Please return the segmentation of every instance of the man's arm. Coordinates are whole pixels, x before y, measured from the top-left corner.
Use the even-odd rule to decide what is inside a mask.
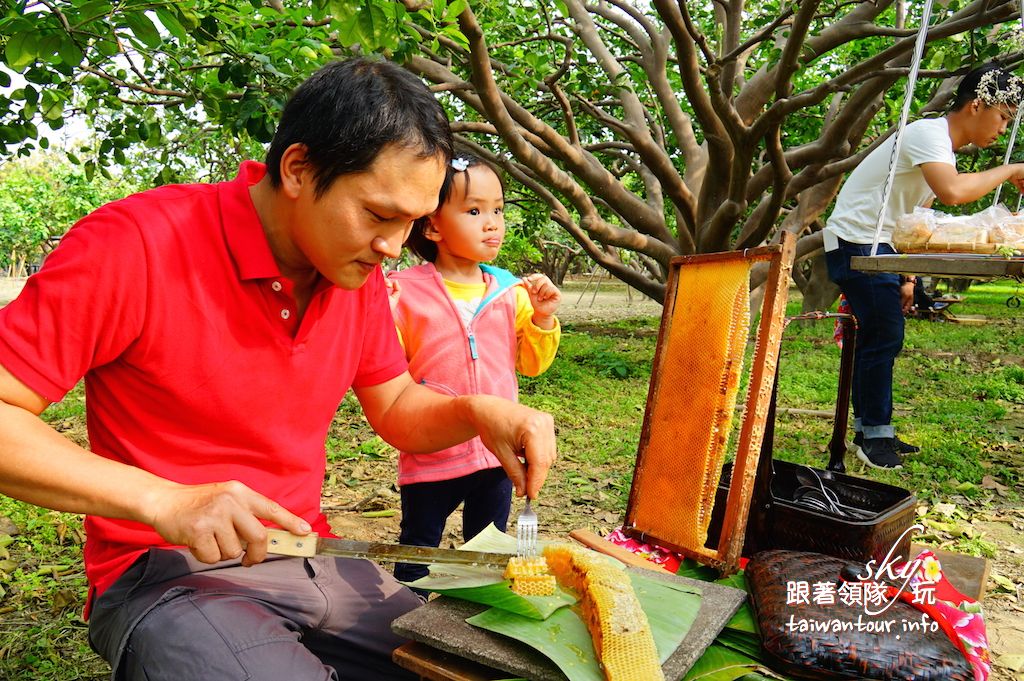
[[[484,445],[498,458],[520,496],[536,497],[556,456],[554,425],[551,415],[502,398],[488,395],[446,396],[415,383],[407,372],[380,385],[354,389],[371,426],[385,441],[402,450],[414,452],[434,452],[454,445],[479,435]],[[526,458],[525,466],[520,457]]]
[[[198,560],[209,563],[240,556],[246,543],[250,546],[243,559],[244,565],[260,562],[266,556],[266,531],[258,519],[269,520],[294,533],[304,534],[310,531],[309,524],[237,481],[191,486],[174,483],[137,468],[101,457],[76,445],[58,433],[38,417],[50,403],[0,365],[0,493],[46,508],[137,521],[151,526],[170,543],[189,547]]]
[[[946,163],[928,162],[920,165],[925,180],[940,202],[947,205],[958,205],[977,200],[1004,182],[1011,181],[1020,189],[1024,189],[1024,164],[1012,164],[997,166],[988,170],[972,173],[958,173],[955,166]]]

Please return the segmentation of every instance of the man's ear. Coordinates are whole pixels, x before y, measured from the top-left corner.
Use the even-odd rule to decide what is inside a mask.
[[[293,143],[284,152],[280,160],[280,171],[281,185],[280,190],[287,196],[293,199],[298,198],[304,186],[313,182],[312,167],[307,158],[307,147],[301,143]]]
[[[443,237],[437,229],[434,222],[434,215],[425,217],[425,224],[423,228],[423,234],[427,239],[435,242],[439,242],[443,240]]]

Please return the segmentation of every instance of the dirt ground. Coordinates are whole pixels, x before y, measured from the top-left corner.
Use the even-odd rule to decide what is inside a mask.
[[[983,603],[990,645],[995,665],[989,678],[993,681],[1024,681],[1024,597],[1020,584],[1024,571],[1024,510],[1019,505],[978,514],[971,525],[999,548],[991,562],[992,572],[1009,578],[1013,590],[990,580]],[[339,462],[332,467],[324,495],[323,506],[337,534],[355,539],[397,541],[400,517],[398,493],[392,483],[396,462],[390,454],[379,459],[364,458]],[[559,316],[563,324],[576,325],[647,315],[660,316],[661,306],[634,291],[630,292],[621,284],[598,278],[590,282],[584,277],[565,286]],[[550,492],[536,504],[538,513],[544,520],[543,535],[563,536],[573,529],[585,527],[603,535],[620,524],[621,519],[608,502],[610,496],[599,489],[587,499],[565,498],[565,492],[561,493],[557,465],[546,487]],[[18,294],[24,281],[0,278],[0,307]],[[459,514],[454,514],[442,545],[457,546],[462,542]],[[521,506],[516,502],[513,509],[513,519]]]
[[[4,305],[18,295],[24,285],[25,278],[14,278],[0,277],[0,306]]]

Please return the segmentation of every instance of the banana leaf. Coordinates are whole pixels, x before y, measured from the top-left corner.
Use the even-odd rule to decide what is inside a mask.
[[[727,629],[723,629],[715,639],[715,643],[724,646],[748,656],[757,661],[761,662],[762,650],[761,641],[759,637],[733,630]]]
[[[562,608],[541,623],[494,608],[465,620],[471,624],[516,639],[536,649],[554,662],[570,681],[604,681],[604,676],[598,665],[590,634],[574,608]],[[628,573],[642,607],[649,620],[660,659],[663,663],[677,648],[688,632],[700,608],[701,596],[696,589],[668,583],[631,572]]]
[[[557,588],[553,596],[524,596],[512,591],[510,581],[497,576],[502,581],[472,586],[464,586],[467,580],[458,576],[438,574],[437,576],[428,576],[408,584],[414,587],[433,591],[445,595],[490,606],[534,620],[545,620],[561,607],[570,606],[576,602],[576,597],[563,589]]]
[[[689,670],[683,681],[733,681],[749,674],[767,671],[758,661],[730,648],[715,643],[711,645]]]
[[[577,597],[559,587],[553,596],[523,596],[512,591],[509,580],[504,579],[500,570],[476,566],[444,565],[431,565],[427,576],[406,584],[413,587],[490,606],[535,620],[544,620],[558,609],[575,603]],[[459,548],[465,550],[504,553],[514,553],[516,549],[516,539],[500,531],[493,524]],[[540,542],[540,551],[546,542]]]

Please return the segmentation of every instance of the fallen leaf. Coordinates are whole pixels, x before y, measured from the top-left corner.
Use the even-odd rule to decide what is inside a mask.
[[[1009,490],[1007,486],[1003,485],[997,481],[990,475],[985,475],[982,480],[981,488],[994,490],[1001,496],[1006,496]]]
[[[16,523],[6,516],[0,516],[0,534],[4,534],[13,536],[19,534],[21,530]]]
[[[79,600],[75,592],[69,589],[62,589],[55,592],[51,598],[51,610],[54,614],[58,614],[63,611],[77,604]]]
[[[1024,654],[1005,654],[997,657],[994,661],[996,664],[1007,669],[1015,673],[1024,670]]]
[[[383,509],[385,510],[368,511],[361,513],[362,517],[369,518],[384,518],[396,516],[397,512],[395,509]]]
[[[1016,591],[1016,584],[1008,578],[998,573],[992,573],[989,578],[1000,587],[1012,592]]]
[[[952,517],[957,508],[955,504],[949,503],[938,503],[934,505],[933,510],[939,514],[948,517]]]

